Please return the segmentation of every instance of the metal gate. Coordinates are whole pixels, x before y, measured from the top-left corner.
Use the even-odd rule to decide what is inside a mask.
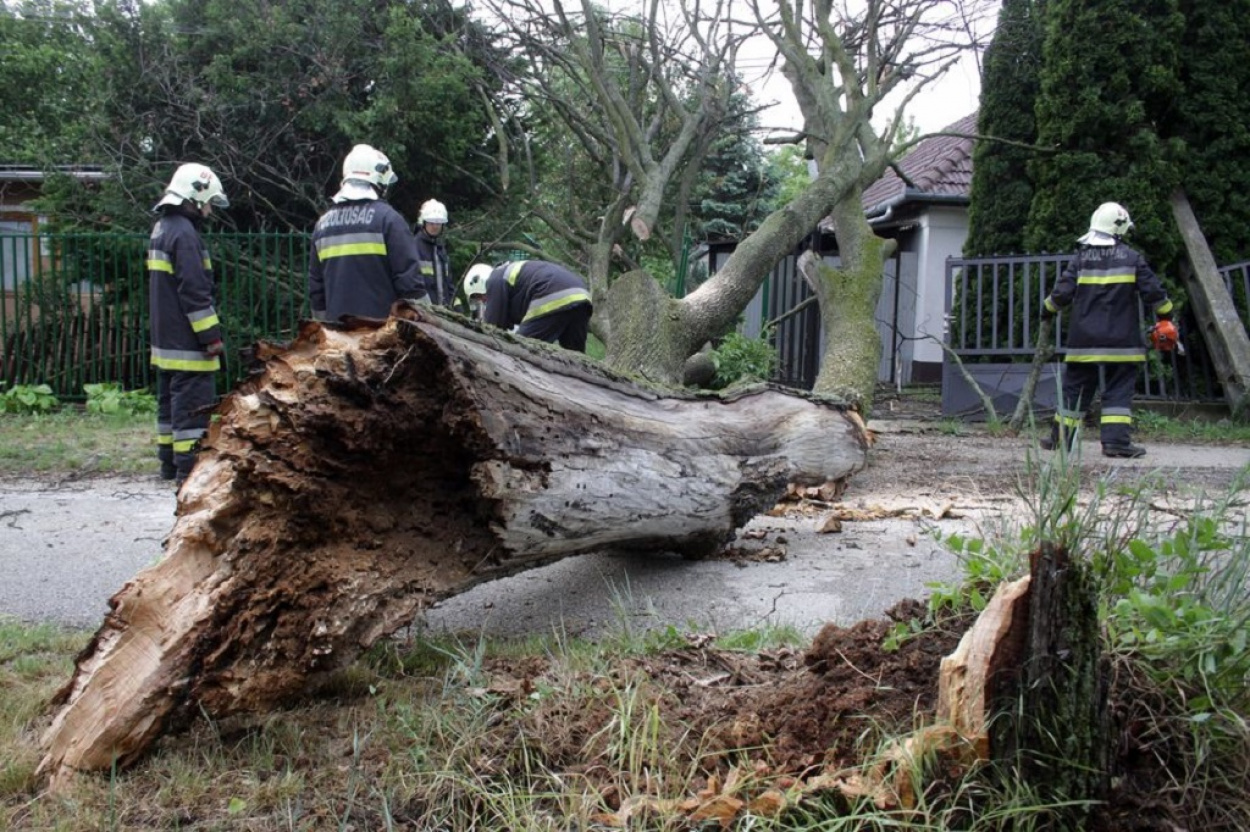
[[[1020,367],[1032,361],[1043,303],[1072,253],[974,258],[949,258],[946,265],[947,345],[987,394],[1013,409],[1023,375]],[[1184,309],[1178,320],[1186,352],[1148,353],[1138,383],[1138,396],[1144,399],[1184,402],[1224,402],[1224,394],[1191,311]],[[971,415],[981,408],[980,401],[947,356],[943,373],[943,412],[948,415]],[[1247,298],[1250,294],[1250,261],[1220,269],[1235,301],[1244,326],[1247,321]],[[1063,315],[1055,319],[1056,363],[1062,360],[1064,351]],[[1039,387],[1039,410],[1053,406],[1054,393]],[[1139,301],[1138,315],[1143,338],[1151,320]]]

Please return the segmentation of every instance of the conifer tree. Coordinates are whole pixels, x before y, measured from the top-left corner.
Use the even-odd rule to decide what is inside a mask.
[[[1133,239],[1157,268],[1166,271],[1174,267],[1181,248],[1168,207],[1168,195],[1179,182],[1175,142],[1159,128],[1177,117],[1177,102],[1182,93],[1180,44],[1185,22],[1178,0],[1047,0],[1042,72],[1036,110],[1039,146],[1056,149],[1056,153],[1036,155],[1029,166],[1034,193],[1025,239],[1028,251],[1071,251],[1078,236],[1086,230],[1089,216],[1101,202],[1118,201],[1130,211],[1136,227]]]
[[[1221,266],[1250,259],[1250,165],[1250,100],[1244,92],[1250,85],[1250,63],[1247,59],[1247,45],[1250,41],[1250,2],[1246,0],[1186,0],[1180,5],[1187,18],[1182,45],[1182,82],[1186,91],[1177,101],[1177,113],[1165,127],[1184,143],[1177,160],[1183,185],[1214,254]]]
[[[994,37],[985,54],[983,83],[978,118],[978,136],[996,138],[1031,146],[1035,143],[1037,132],[1034,107],[1038,92],[1041,60],[1043,0],[1004,0]],[[1033,153],[1028,148],[992,141],[981,141],[975,146],[968,236],[964,246],[965,256],[1017,253],[1024,251],[1024,231],[1034,191],[1028,177],[1027,164]]]

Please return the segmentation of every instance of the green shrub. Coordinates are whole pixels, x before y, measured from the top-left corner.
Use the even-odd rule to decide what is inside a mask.
[[[738,332],[731,332],[711,354],[717,371],[712,384],[713,389],[722,389],[740,381],[763,381],[771,378],[777,362],[776,352],[770,341],[770,332],[766,331],[758,338],[749,338]]]
[[[0,393],[0,412],[15,414],[25,414],[50,413],[60,408],[60,402],[47,384],[42,385],[16,385]]]
[[[82,388],[87,395],[86,408],[88,412],[105,414],[120,413],[139,415],[155,413],[157,408],[156,397],[145,389],[124,391],[119,384],[110,382],[105,383],[85,384]]]

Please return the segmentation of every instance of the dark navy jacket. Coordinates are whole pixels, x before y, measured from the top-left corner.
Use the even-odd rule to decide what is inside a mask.
[[[337,322],[344,314],[385,319],[396,299],[424,297],[426,293],[421,280],[415,243],[404,218],[384,200],[345,201],[327,210],[318,221],[313,232],[308,275],[308,291],[314,318]]]
[[[451,274],[449,258],[442,235],[434,236],[427,233],[423,227],[416,232],[415,239],[418,259],[423,283],[432,303],[447,307],[451,307],[455,297],[455,286]]]
[[[152,227],[146,261],[149,278],[149,301],[151,348],[151,364],[161,369],[173,371],[212,372],[220,368],[219,358],[205,352],[206,345],[222,339],[221,325],[215,308],[215,287],[211,257],[198,232],[198,216],[192,217],[188,209],[180,207],[163,208],[163,214]]]
[[[1075,256],[1067,265],[1044,303],[1049,311],[1054,312],[1071,307],[1065,338],[1066,362],[1139,362],[1145,360],[1145,344],[1136,301],[1139,295],[1146,306],[1157,318],[1171,317],[1172,305],[1160,281],[1141,254],[1121,241],[1112,246],[1080,246]]]
[[[545,261],[517,261],[497,266],[487,280],[483,321],[504,328],[511,328],[524,322],[579,304],[591,304],[591,298],[583,279],[563,266]]]

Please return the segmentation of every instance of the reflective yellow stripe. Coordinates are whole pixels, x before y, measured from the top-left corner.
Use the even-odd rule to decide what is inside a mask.
[[[213,314],[200,320],[191,322],[191,327],[194,332],[198,333],[219,325],[219,319],[217,315]]]
[[[1173,310],[1173,305],[1170,299],[1163,302],[1163,303],[1156,307],[1155,312],[1156,315],[1165,315],[1171,313]]]
[[[1044,299],[1044,307],[1049,311],[1053,313],[1058,311],[1058,307],[1054,304],[1049,296]]]
[[[192,451],[199,439],[194,439],[190,440],[181,440],[172,443],[173,449],[176,453],[186,453]]]
[[[1077,284],[1094,285],[1119,284],[1126,283],[1135,283],[1136,279],[1135,274],[1131,273],[1127,274],[1101,275],[1086,275],[1078,276]]]
[[[547,303],[531,306],[524,318],[523,322],[542,316],[569,305],[590,301],[590,296],[584,290],[564,297],[557,298]]]
[[[206,359],[197,360],[193,359],[175,359],[164,357],[152,356],[150,364],[163,370],[201,372],[216,371],[220,369],[220,362],[217,356]]]
[[[521,270],[527,261],[519,261],[510,266],[506,274],[506,282],[511,286],[515,286],[515,281]]]
[[[174,440],[172,434],[159,434],[157,437],[157,445],[172,445]]]
[[[1065,357],[1065,361],[1071,363],[1096,363],[1100,362],[1115,363],[1123,363],[1144,362],[1145,358],[1144,354],[1131,355],[1117,354],[1086,354],[1074,355],[1070,354]]]
[[[171,262],[162,260],[148,259],[146,262],[148,270],[163,271],[172,274],[174,270]]]
[[[1100,420],[1102,424],[1131,424],[1132,420],[1131,416],[1115,415],[1111,415],[1103,414]]]
[[[379,255],[384,256],[388,253],[385,243],[350,243],[326,247],[318,251],[318,258],[323,261],[335,257],[359,255]]]
[[[1055,421],[1066,427],[1078,427],[1082,421],[1080,417],[1075,417],[1061,416],[1057,414],[1055,417]]]

